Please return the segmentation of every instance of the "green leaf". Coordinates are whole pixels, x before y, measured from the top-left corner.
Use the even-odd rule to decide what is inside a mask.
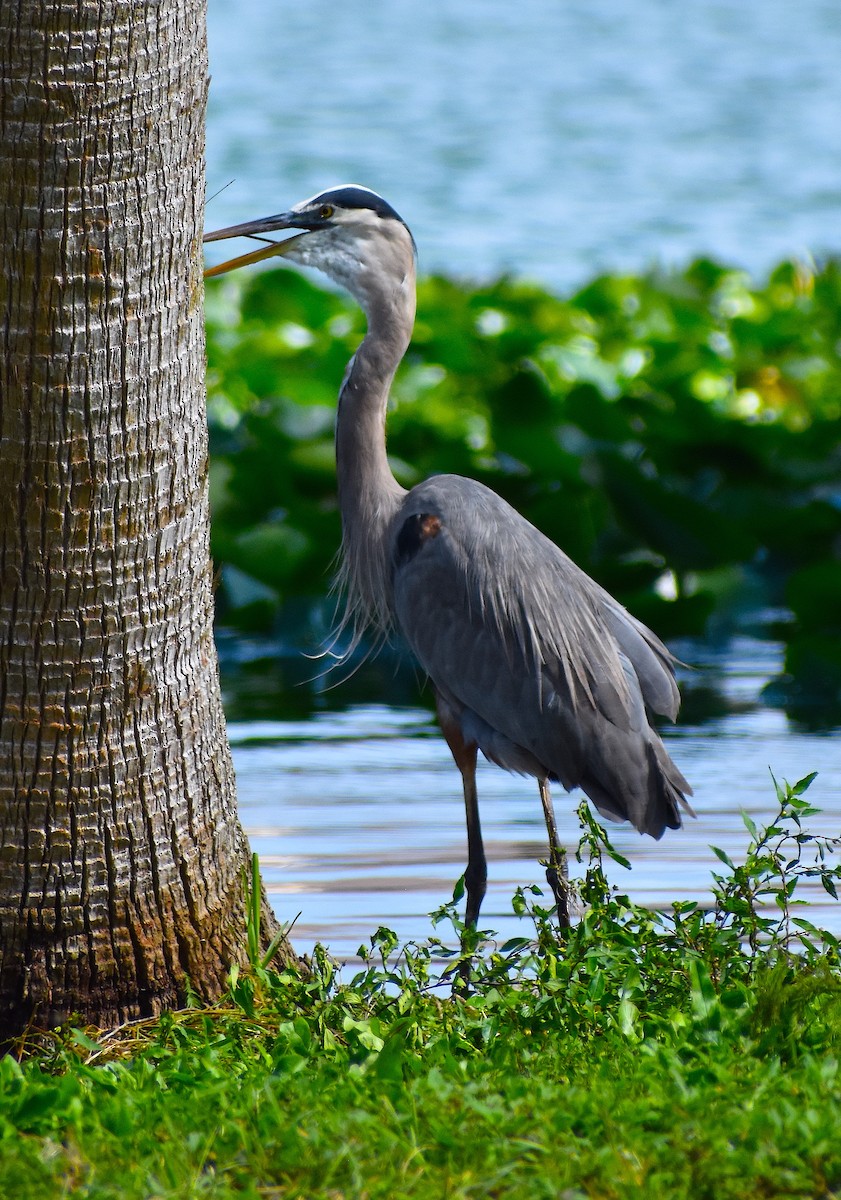
[[[626,998],[620,1001],[617,1012],[617,1021],[620,1031],[625,1037],[636,1040],[639,1036],[638,1029],[639,1010],[632,1000]]]
[[[719,859],[721,861],[733,871],[737,870],[736,869],[735,865],[725,851],[715,846],[711,846],[711,848],[714,853]]]
[[[749,814],[742,809],[741,814],[743,823],[750,834],[754,841],[758,840],[758,834],[756,824]]]
[[[90,1053],[99,1054],[102,1049],[101,1045],[92,1039],[82,1030],[74,1027],[71,1032],[72,1039],[78,1045]]]
[[[531,943],[528,938],[522,937],[514,937],[506,941],[500,948],[500,953],[504,955],[517,953],[529,947]]]
[[[811,785],[814,780],[817,776],[818,772],[812,772],[793,785],[791,789],[795,795],[802,795]],[[818,810],[812,810],[813,812]]]

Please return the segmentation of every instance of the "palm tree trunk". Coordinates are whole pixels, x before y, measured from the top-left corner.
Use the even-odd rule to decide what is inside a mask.
[[[200,244],[203,221],[203,134],[207,71],[202,0],[20,0],[0,7],[0,833],[0,1031],[9,1036],[29,1024],[49,1025],[76,1015],[103,1027],[181,1003],[189,982],[199,994],[216,995],[232,962],[242,962],[245,944],[242,875],[248,847],[238,821],[212,632]]]

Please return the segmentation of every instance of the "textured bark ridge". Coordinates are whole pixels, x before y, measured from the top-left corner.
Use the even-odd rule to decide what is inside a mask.
[[[73,1014],[104,1026],[180,1003],[187,978],[200,993],[216,992],[231,962],[242,958],[244,912],[241,873],[248,849],[238,821],[212,634],[200,245],[203,211],[203,124],[207,77],[203,11],[198,0],[123,3],[107,0],[21,0],[0,10],[0,766],[0,1031],[60,1022]]]

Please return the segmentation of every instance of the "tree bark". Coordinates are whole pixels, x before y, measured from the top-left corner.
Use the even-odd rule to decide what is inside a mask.
[[[19,0],[0,6],[0,762],[0,1034],[78,1017],[104,1027],[182,1003],[189,983],[201,995],[217,995],[231,963],[244,961],[243,873],[248,847],[238,820],[212,633],[201,262],[206,44],[202,0]]]

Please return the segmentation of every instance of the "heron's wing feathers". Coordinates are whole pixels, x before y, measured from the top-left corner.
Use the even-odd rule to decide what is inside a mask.
[[[490,758],[511,769],[556,777],[568,788],[581,785],[605,815],[627,819],[655,836],[680,823],[678,807],[688,787],[649,724],[645,707],[674,716],[678,702],[671,657],[663,645],[519,514],[483,485],[455,476],[437,476],[408,494],[392,532],[394,606],[403,634],[449,706],[461,716],[463,728]]]
[[[599,587],[603,602],[601,611],[604,621],[621,649],[632,663],[646,705],[654,712],[674,720],[678,713],[680,697],[674,674],[674,657],[656,636]]]

